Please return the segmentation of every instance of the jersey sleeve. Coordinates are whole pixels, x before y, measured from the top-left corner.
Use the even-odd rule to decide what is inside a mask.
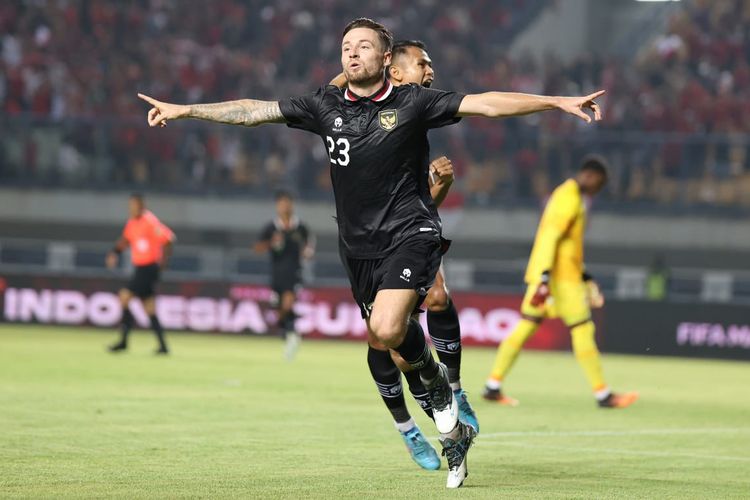
[[[544,211],[539,228],[539,232],[534,249],[537,255],[537,264],[539,269],[546,270],[551,270],[556,256],[558,242],[568,229],[576,216],[578,199],[569,189],[555,191],[550,199]]]
[[[319,134],[320,130],[319,120],[320,110],[326,88],[322,86],[318,91],[312,94],[279,100],[279,106],[282,114],[287,123],[287,126]]]
[[[157,237],[159,242],[163,245],[173,242],[175,240],[175,236],[172,230],[162,222],[158,221],[155,227],[155,233]]]
[[[429,89],[420,86],[414,85],[412,90],[414,99],[416,103],[419,115],[428,129],[433,128],[437,128],[456,123],[460,121],[461,117],[456,116],[461,103],[465,95],[457,92]]]

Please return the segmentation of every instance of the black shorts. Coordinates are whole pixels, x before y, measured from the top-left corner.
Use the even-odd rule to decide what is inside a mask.
[[[271,287],[274,292],[280,296],[286,292],[296,292],[301,283],[301,275],[300,270],[296,269],[292,270],[277,271],[272,274]]]
[[[414,311],[419,313],[419,308],[433,283],[442,258],[443,250],[440,240],[433,234],[417,235],[406,240],[385,257],[374,259],[355,259],[342,254],[341,258],[348,275],[354,298],[360,308],[363,319],[369,317],[377,292],[382,289],[414,289],[420,297]]]
[[[160,267],[157,263],[143,266],[136,266],[134,273],[126,288],[132,292],[137,297],[143,299],[152,298],[155,294],[155,290],[160,274]]]

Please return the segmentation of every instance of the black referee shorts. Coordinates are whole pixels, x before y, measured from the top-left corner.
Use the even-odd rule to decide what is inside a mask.
[[[155,263],[150,265],[140,266],[136,266],[130,281],[126,288],[130,291],[137,297],[141,299],[147,299],[155,296],[155,290],[160,274],[160,266]]]
[[[404,241],[386,257],[375,259],[355,259],[342,254],[341,258],[348,275],[354,298],[360,308],[363,319],[369,317],[377,291],[384,289],[412,289],[418,292],[419,299],[414,312],[418,312],[427,292],[433,283],[441,261],[443,250],[441,243],[434,234],[422,235],[418,234]]]

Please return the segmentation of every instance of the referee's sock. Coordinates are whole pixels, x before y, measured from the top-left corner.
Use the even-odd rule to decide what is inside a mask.
[[[153,330],[157,337],[159,344],[159,351],[165,352],[168,350],[165,341],[164,332],[157,315],[154,314],[149,316],[151,326]]]
[[[397,426],[403,433],[411,429],[406,427],[408,423],[413,423],[404,399],[400,371],[393,361],[388,351],[380,351],[368,345],[368,352],[367,356],[368,366],[381,396],[386,406],[390,412]]]
[[[448,306],[445,310],[439,311],[434,311],[428,310],[427,315],[427,322],[428,330],[441,363],[445,364],[448,371],[448,379],[453,391],[461,389],[460,378],[460,371],[462,351],[461,342],[461,334],[458,314],[452,300],[448,298]]]
[[[411,317],[408,323],[406,334],[402,343],[394,350],[399,353],[406,362],[410,364],[412,368],[420,373],[422,380],[430,381],[435,379],[439,374],[439,369],[438,365],[435,361],[425,339],[423,331],[419,322]]]
[[[127,347],[128,341],[128,337],[129,333],[132,328],[134,323],[134,319],[132,313],[126,305],[123,310],[121,321],[121,329],[120,327],[121,339],[119,345],[123,347]]]

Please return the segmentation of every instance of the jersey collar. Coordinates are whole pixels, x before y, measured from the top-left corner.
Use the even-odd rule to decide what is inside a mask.
[[[389,80],[386,78],[383,85],[380,89],[370,96],[365,98],[371,100],[374,102],[380,102],[386,99],[391,93],[393,89],[393,86]],[[345,100],[355,102],[364,98],[357,95],[350,91],[347,87],[345,90]]]
[[[291,217],[290,221],[289,230],[295,230],[299,225],[299,220],[296,215]],[[277,230],[284,230],[288,228],[285,228],[281,219],[276,217],[274,220],[274,224]]]

